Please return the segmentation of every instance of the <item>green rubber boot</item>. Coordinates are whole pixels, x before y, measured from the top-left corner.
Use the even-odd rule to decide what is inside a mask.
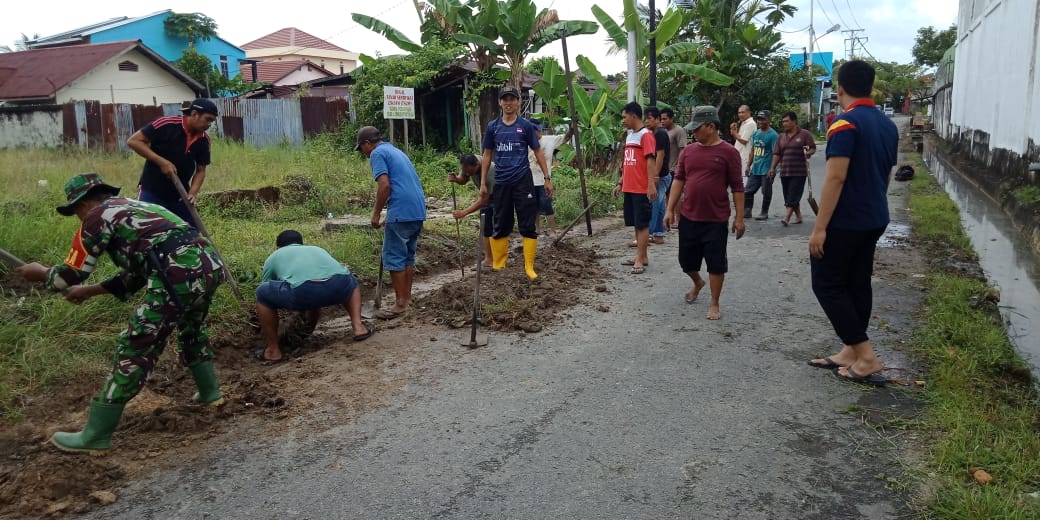
[[[122,415],[125,404],[110,404],[95,400],[91,400],[87,423],[83,430],[75,433],[59,432],[53,433],[50,442],[63,451],[76,452],[86,452],[93,456],[102,456],[110,446],[111,437]]]
[[[206,404],[216,407],[223,405],[225,401],[222,397],[215,371],[214,365],[212,361],[206,361],[190,368],[193,377],[198,391],[193,395],[192,400],[197,403]]]

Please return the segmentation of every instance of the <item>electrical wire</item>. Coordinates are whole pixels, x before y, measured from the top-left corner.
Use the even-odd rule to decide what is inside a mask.
[[[827,13],[819,3],[814,0],[810,0],[812,1],[818,6],[820,10],[828,21],[830,25],[828,26],[832,26],[837,24],[831,19]]]
[[[831,0],[832,5],[834,8],[837,16],[843,27],[851,27],[844,19],[841,15],[839,10],[835,2],[835,0]]]
[[[855,16],[854,11],[849,2],[849,0],[845,0],[847,5],[849,9],[850,14],[856,25],[857,30],[858,29],[862,29],[862,27],[858,21]]]

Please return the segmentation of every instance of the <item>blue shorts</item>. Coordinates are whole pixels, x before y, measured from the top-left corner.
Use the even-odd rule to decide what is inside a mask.
[[[285,309],[299,311],[318,309],[326,306],[346,304],[353,293],[359,287],[356,278],[351,274],[339,274],[322,281],[308,281],[294,288],[287,282],[279,280],[271,280],[261,283],[256,290],[256,299],[258,303],[273,309]]]
[[[424,221],[409,221],[405,222],[387,222],[384,226],[384,237],[382,251],[382,262],[385,268],[390,271],[404,271],[406,267],[414,265],[418,238],[422,230]]]
[[[548,196],[545,190],[544,186],[535,186],[535,192],[538,202],[538,210],[539,214],[548,215],[554,215],[553,199]]]

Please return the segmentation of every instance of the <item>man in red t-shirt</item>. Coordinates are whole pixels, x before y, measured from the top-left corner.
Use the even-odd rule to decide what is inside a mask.
[[[644,128],[642,107],[637,102],[630,102],[622,109],[622,124],[629,130],[625,143],[622,176],[613,190],[614,197],[624,192],[624,217],[625,225],[635,227],[636,255],[633,260],[624,260],[622,265],[632,265],[631,274],[642,274],[648,262],[647,250],[649,239],[649,229],[652,213],[652,203],[657,196],[656,140],[653,133]]]
[[[718,113],[715,107],[709,105],[695,107],[692,121],[686,128],[695,138],[696,142],[685,147],[681,152],[665,215],[665,225],[679,221],[679,260],[681,268],[692,280],[693,286],[685,295],[686,303],[693,303],[706,283],[699,273],[702,259],[706,265],[710,285],[711,299],[707,316],[709,320],[721,319],[719,304],[725,274],[728,270],[728,261],[726,252],[730,206],[727,190],[731,192],[735,213],[732,230],[739,240],[745,232],[744,213],[744,187],[741,172],[742,161],[738,151],[720,138]]]

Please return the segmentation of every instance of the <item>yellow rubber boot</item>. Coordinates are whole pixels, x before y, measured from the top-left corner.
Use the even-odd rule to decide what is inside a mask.
[[[497,271],[505,268],[508,255],[509,245],[509,237],[499,238],[492,238],[490,240],[492,255],[492,261],[493,269]]]
[[[524,237],[523,240],[523,249],[525,265],[525,271],[528,277],[532,280],[539,278],[534,269],[535,260],[537,249],[537,239],[528,238]]]

